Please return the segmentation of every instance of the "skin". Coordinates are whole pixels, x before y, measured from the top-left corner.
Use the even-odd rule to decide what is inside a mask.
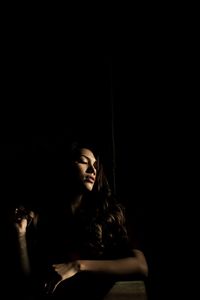
[[[74,192],[74,196],[72,200],[71,201],[71,208],[73,213],[78,208],[81,203],[82,198],[85,192],[88,191],[92,191],[96,178],[96,159],[94,155],[89,149],[84,148],[80,150],[80,154],[79,159],[74,162],[74,168],[76,176],[75,180],[77,181],[77,187]]]
[[[97,165],[96,159],[94,155],[89,149],[83,148],[80,152],[80,157],[79,159],[75,161],[75,167],[77,170],[77,176],[78,176],[80,180],[80,184],[81,184],[84,186],[86,190],[91,191],[93,188],[96,178],[96,163]]]

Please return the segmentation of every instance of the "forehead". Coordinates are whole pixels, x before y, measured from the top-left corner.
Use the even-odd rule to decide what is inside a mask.
[[[96,160],[96,157],[95,157],[93,152],[89,149],[85,148],[81,148],[80,151],[80,155],[86,156],[87,157],[93,160]]]

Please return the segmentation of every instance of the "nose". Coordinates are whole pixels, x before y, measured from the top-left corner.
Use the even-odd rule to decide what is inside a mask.
[[[96,175],[96,170],[94,166],[93,165],[89,165],[87,171],[89,173]]]

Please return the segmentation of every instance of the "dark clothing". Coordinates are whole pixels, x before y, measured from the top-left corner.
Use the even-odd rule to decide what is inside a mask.
[[[44,291],[45,283],[59,275],[52,269],[52,264],[66,263],[82,259],[89,260],[108,260],[126,257],[133,256],[132,247],[125,232],[119,224],[112,219],[112,215],[104,211],[95,214],[94,210],[79,210],[73,215],[70,210],[55,209],[48,213],[45,211],[44,215],[41,214],[36,228],[29,227],[27,233],[27,239],[30,261],[32,268],[32,276],[29,284],[19,277],[21,283],[20,286],[24,291],[25,299],[50,299],[48,298],[73,300],[85,298],[89,300],[99,300],[103,298],[114,284],[116,280],[115,276],[86,272],[80,272],[70,278],[65,280],[59,284],[53,294],[47,295]],[[23,283],[26,285],[23,289]]]
[[[106,294],[107,294],[114,284],[114,279],[109,278],[104,275],[100,275],[94,274],[87,272],[81,272],[70,278],[60,283],[57,288],[55,292],[51,295],[43,295],[39,296],[39,299],[59,299],[78,300],[82,299],[93,300],[99,300],[104,298]]]
[[[44,283],[55,274],[51,266],[52,264],[69,262],[81,259],[96,260],[116,259],[129,256],[133,256],[129,242],[122,232],[118,232],[114,225],[105,224],[101,222],[102,235],[99,239],[94,236],[99,231],[95,231],[95,222],[88,221],[92,218],[85,215],[72,216],[71,214],[65,214],[59,213],[57,216],[55,212],[47,218],[41,218],[41,222],[38,227],[38,242],[36,247],[31,255],[33,261],[34,269],[36,290],[40,297],[48,298],[63,299],[80,299],[84,298],[94,300],[101,300],[113,285],[116,280],[113,276],[102,274],[101,275],[88,272],[81,272],[72,277],[61,282],[56,289],[53,295],[43,295]]]

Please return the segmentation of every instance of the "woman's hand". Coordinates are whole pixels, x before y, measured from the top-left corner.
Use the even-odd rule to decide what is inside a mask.
[[[62,281],[71,277],[75,275],[79,270],[79,265],[77,261],[72,262],[59,264],[54,264],[53,267],[54,271],[61,277]]]
[[[70,278],[79,272],[80,269],[78,261],[73,261],[73,262],[57,264],[52,265],[53,268],[56,274],[55,278],[51,280],[45,284],[45,293],[50,294],[52,294],[56,289],[59,284],[63,281],[69,278]]]
[[[14,225],[16,229],[18,234],[21,236],[26,234],[27,223],[27,219],[23,218],[14,223]]]
[[[36,217],[34,212],[32,211],[27,211],[23,206],[19,206],[21,207],[15,209],[15,220],[14,225],[17,230],[17,233],[21,236],[25,235],[26,233],[27,228],[35,217]]]

